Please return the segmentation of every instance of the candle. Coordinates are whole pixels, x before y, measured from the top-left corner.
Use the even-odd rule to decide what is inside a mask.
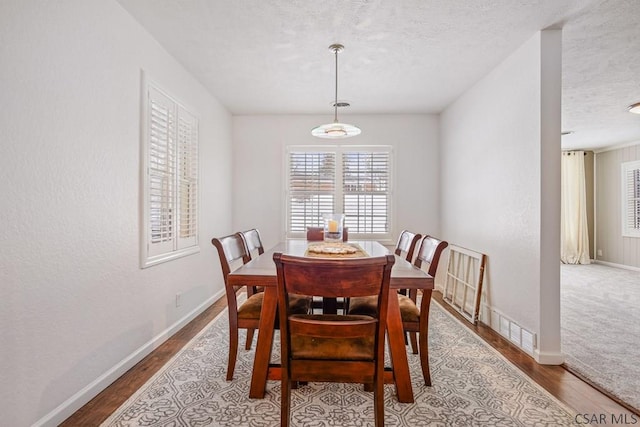
[[[338,221],[334,220],[329,220],[328,223],[328,232],[333,233],[337,233],[338,231]]]

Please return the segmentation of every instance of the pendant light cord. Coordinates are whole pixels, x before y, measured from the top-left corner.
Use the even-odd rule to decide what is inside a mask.
[[[334,122],[338,123],[337,112],[338,104],[337,100],[338,90],[338,49],[334,49],[335,59],[335,93],[334,114]]]

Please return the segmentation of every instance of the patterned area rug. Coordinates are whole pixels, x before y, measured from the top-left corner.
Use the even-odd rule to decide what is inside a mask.
[[[392,385],[385,385],[385,426],[572,426],[575,413],[546,392],[434,302],[430,314],[430,361],[433,387],[424,387],[418,355],[408,353],[415,404],[398,403]],[[280,382],[268,381],[265,399],[248,399],[254,352],[240,349],[233,382],[225,380],[228,345],[228,318],[225,310],[106,421],[101,426],[279,426],[280,408]],[[308,427],[339,426],[363,427],[373,425],[373,399],[371,393],[364,392],[361,385],[349,384],[311,383],[292,391],[292,425]],[[279,341],[274,346],[274,361],[279,357]],[[245,336],[241,333],[240,344]]]
[[[561,308],[562,340],[562,350],[565,355],[565,365],[586,379],[634,408],[640,413],[640,331],[640,272],[615,268],[600,264],[588,265],[562,265]]]

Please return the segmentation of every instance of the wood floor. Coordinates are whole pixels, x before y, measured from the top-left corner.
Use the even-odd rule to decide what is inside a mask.
[[[560,366],[551,366],[539,365],[529,356],[522,352],[488,327],[483,325],[473,326],[442,302],[442,295],[436,291],[433,295],[433,299],[461,320],[464,324],[496,349],[511,362],[553,395],[580,414],[585,414],[590,418],[603,416],[611,426],[612,414],[618,421],[625,413],[627,420],[640,419],[640,417],[611,399]],[[111,385],[65,421],[61,426],[97,426],[107,418],[153,375],[175,354],[226,307],[226,301],[224,297],[211,306]],[[584,424],[589,424],[582,418],[577,422]]]

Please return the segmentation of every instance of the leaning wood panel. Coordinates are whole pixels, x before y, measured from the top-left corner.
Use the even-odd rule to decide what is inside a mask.
[[[443,292],[443,299],[456,310],[466,319],[475,325],[478,321],[483,279],[486,260],[486,255],[475,251],[460,247],[455,245],[451,245],[449,251],[449,256],[445,284]]]

